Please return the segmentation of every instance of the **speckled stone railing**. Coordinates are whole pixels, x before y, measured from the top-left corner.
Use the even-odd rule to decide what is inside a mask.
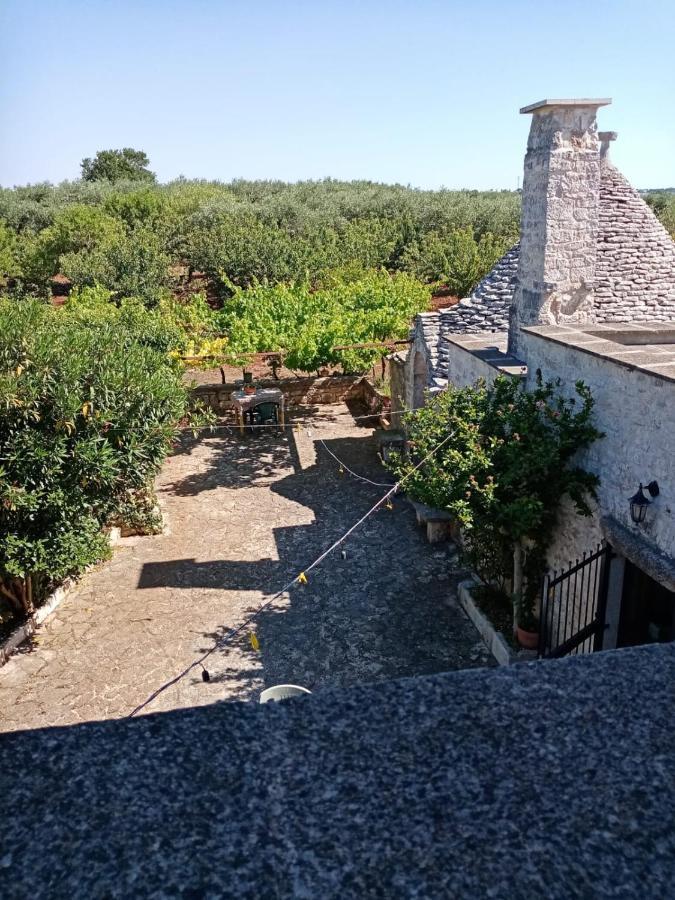
[[[675,730],[672,716],[675,646],[659,645],[560,660],[415,678],[344,690],[332,689],[280,704],[225,703],[150,716],[5,735],[0,745],[0,817],[12,826],[0,856],[4,898],[205,897],[430,897],[660,898],[671,896],[675,875],[675,779]]]

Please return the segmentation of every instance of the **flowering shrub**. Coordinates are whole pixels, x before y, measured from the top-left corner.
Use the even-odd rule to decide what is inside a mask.
[[[514,602],[514,625],[532,626],[538,593],[562,497],[569,496],[579,515],[590,515],[589,498],[595,498],[598,478],[575,464],[576,454],[602,436],[592,423],[593,399],[588,387],[577,381],[575,398],[565,399],[556,392],[560,382],[544,382],[539,371],[533,391],[524,390],[516,379],[500,377],[488,388],[484,383],[461,389],[449,388],[425,407],[408,415],[407,426],[413,451],[409,459],[395,459],[392,465],[398,475],[410,475],[407,489],[411,496],[429,505],[451,511],[462,525],[468,557],[480,576],[488,583],[497,583],[503,590],[510,581]],[[422,459],[447,437],[451,437],[418,471],[413,471],[416,460]]]
[[[172,333],[140,305],[119,309],[111,304],[96,304],[90,296],[91,305],[75,303],[58,310],[36,301],[0,302],[0,594],[19,611],[30,611],[33,601],[53,584],[105,555],[108,547],[100,530],[115,517],[128,510],[136,495],[143,497],[171,446],[177,424],[185,412],[187,398],[179,367],[165,352],[173,345]]]

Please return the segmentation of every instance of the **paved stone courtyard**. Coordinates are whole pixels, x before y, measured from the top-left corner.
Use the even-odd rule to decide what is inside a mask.
[[[267,431],[244,437],[224,429],[195,440],[192,435],[166,464],[157,485],[169,529],[164,535],[124,539],[111,560],[86,575],[29,643],[0,670],[0,731],[123,717],[212,645],[214,638],[232,628],[302,570],[374,504],[385,490],[342,475],[320,440],[351,468],[381,483],[391,479],[378,462],[371,429],[358,425],[345,405],[300,410],[295,417],[301,427],[281,435]],[[344,685],[490,664],[486,650],[453,597],[458,569],[453,545],[428,545],[407,500],[397,497],[393,509],[376,512],[346,544],[346,559],[338,552],[310,574],[308,585],[295,587],[259,616],[256,630],[261,649],[254,652],[246,632],[210,656],[206,664],[212,679],[205,684],[198,668],[158,696],[144,711],[151,712],[230,699],[255,700],[263,687],[282,682],[298,683],[318,692],[325,685]]]

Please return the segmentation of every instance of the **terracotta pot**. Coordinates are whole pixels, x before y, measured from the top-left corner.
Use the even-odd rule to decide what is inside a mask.
[[[518,642],[524,649],[534,650],[538,649],[539,641],[539,635],[538,631],[529,631],[517,626],[516,634]]]
[[[244,393],[248,395],[252,395],[256,393],[256,387],[252,385],[245,385],[244,388]]]

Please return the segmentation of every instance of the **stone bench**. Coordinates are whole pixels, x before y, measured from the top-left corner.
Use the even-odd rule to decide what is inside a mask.
[[[383,429],[377,431],[376,436],[378,452],[384,462],[387,462],[392,451],[403,454],[405,451],[406,436],[400,431]]]
[[[426,527],[426,536],[429,543],[438,543],[458,537],[458,526],[455,517],[448,511],[433,508],[424,504],[410,500],[416,513],[417,523]]]

